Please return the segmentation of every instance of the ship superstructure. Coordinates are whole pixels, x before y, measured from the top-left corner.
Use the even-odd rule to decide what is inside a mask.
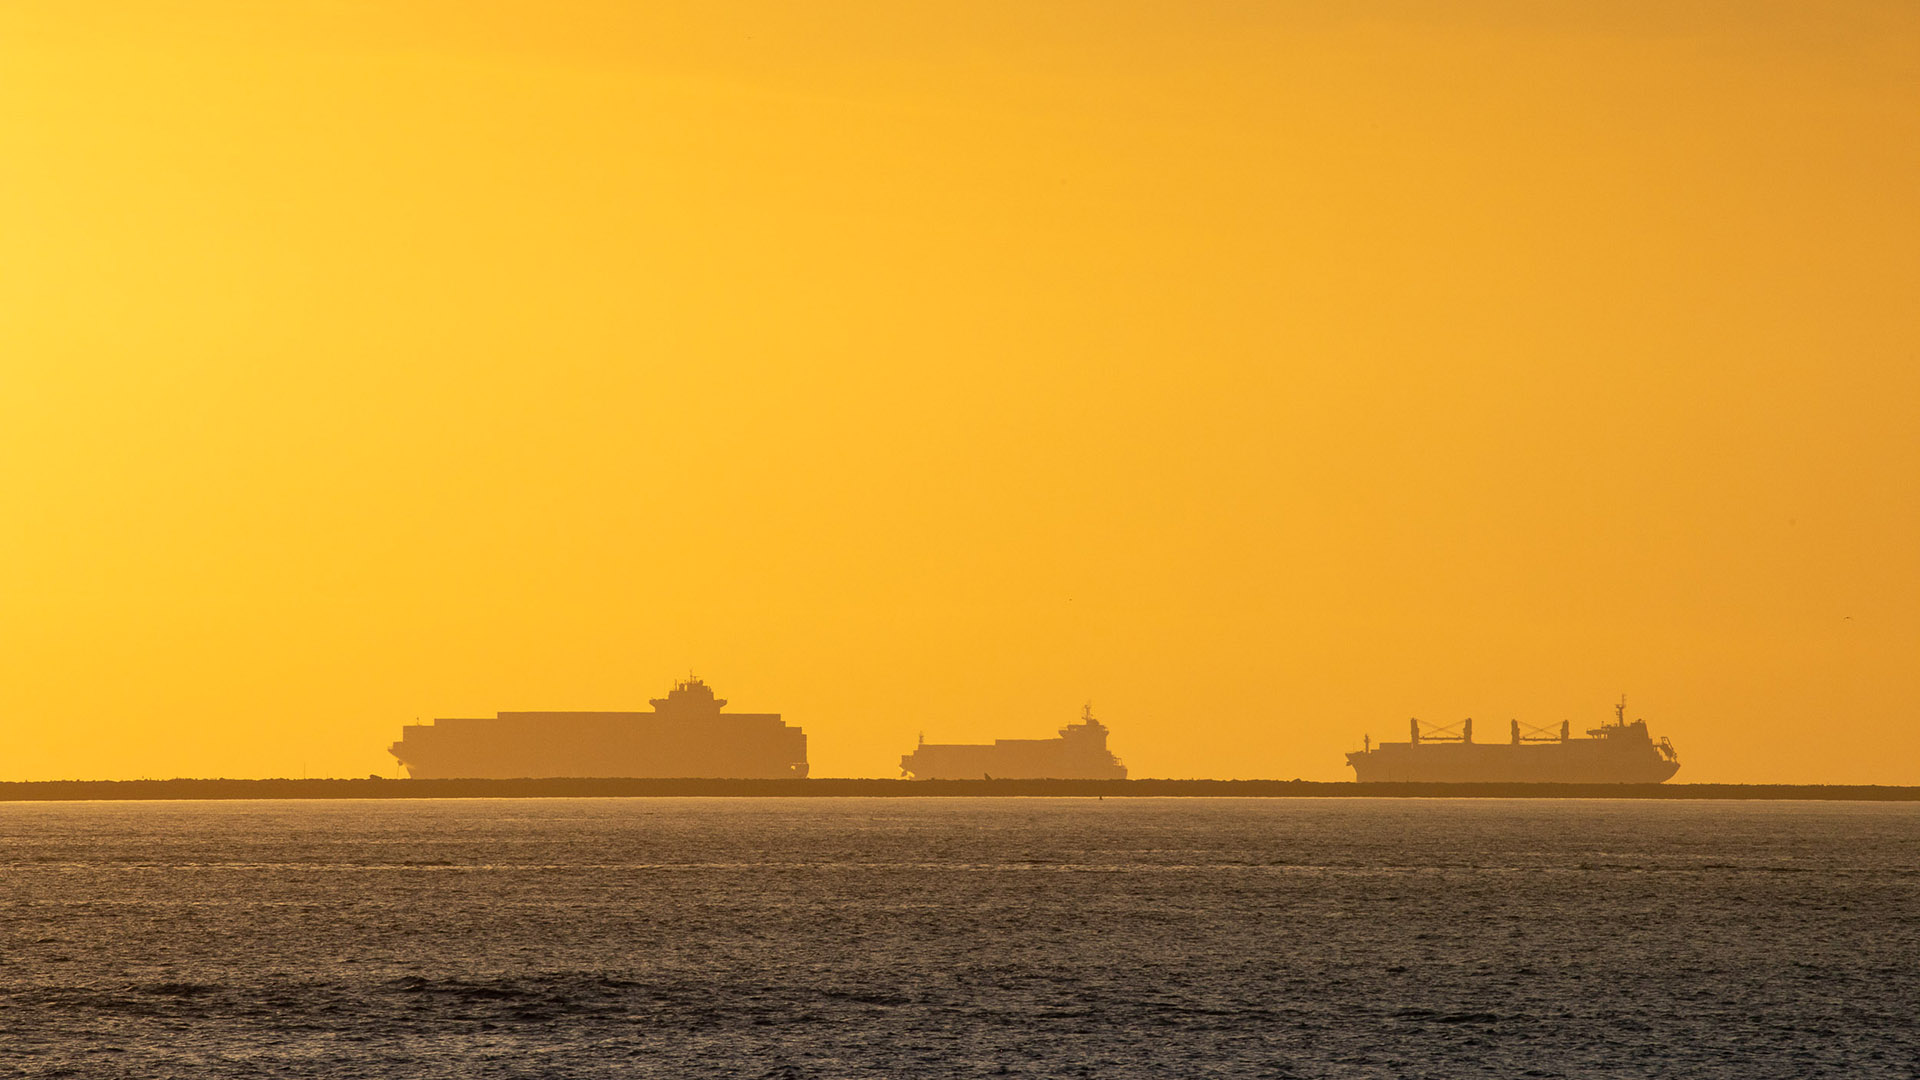
[[[1049,739],[1000,739],[991,744],[932,744],[922,740],[915,750],[901,758],[902,771],[915,779],[1126,779],[1127,769],[1107,748],[1108,728],[1093,716],[1088,704],[1080,720],[1061,728],[1057,737]]]
[[[490,718],[450,718],[406,727],[390,749],[414,778],[791,778],[807,776],[807,741],[803,729],[783,722],[779,714],[721,712],[725,705],[702,680],[691,676],[677,683],[664,699],[651,699],[652,712],[501,712]]]
[[[1586,731],[1586,738],[1575,738],[1564,720],[1557,730],[1524,727],[1512,720],[1507,743],[1475,743],[1472,718],[1445,727],[1424,727],[1417,718],[1410,722],[1410,741],[1373,743],[1369,735],[1360,751],[1346,754],[1359,782],[1536,783],[1659,783],[1672,777],[1680,766],[1676,750],[1666,737],[1654,742],[1643,719],[1625,720],[1625,697],[1621,698],[1614,721]]]

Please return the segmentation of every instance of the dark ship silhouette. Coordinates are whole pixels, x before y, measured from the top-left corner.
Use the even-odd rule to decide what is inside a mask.
[[[1625,698],[1616,706],[1616,721],[1587,731],[1588,738],[1572,738],[1569,723],[1562,721],[1557,735],[1538,728],[1524,734],[1520,722],[1513,720],[1509,743],[1474,743],[1471,717],[1457,725],[1423,733],[1419,719],[1410,722],[1411,742],[1373,744],[1369,736],[1362,751],[1346,754],[1359,782],[1528,783],[1659,783],[1672,777],[1679,768],[1677,753],[1667,737],[1654,743],[1643,720],[1625,721]]]
[[[415,779],[465,779],[583,777],[608,778],[801,778],[808,774],[806,733],[783,722],[778,714],[721,713],[725,705],[701,679],[691,677],[676,684],[665,699],[651,699],[652,712],[502,712],[491,718],[436,719],[432,724],[408,725],[390,749]]]
[[[1050,739],[1000,739],[991,744],[930,744],[923,741],[900,761],[903,772],[916,779],[1126,779],[1127,768],[1107,749],[1108,728],[1092,716],[1089,704],[1083,711],[1082,719],[1060,729],[1058,737]]]

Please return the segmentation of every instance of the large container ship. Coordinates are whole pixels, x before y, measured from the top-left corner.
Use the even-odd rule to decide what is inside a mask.
[[[652,712],[501,712],[490,718],[450,718],[403,728],[403,737],[389,748],[415,779],[595,777],[600,778],[804,778],[808,771],[806,734],[798,727],[784,723],[778,714],[721,712],[725,705],[701,679],[691,677],[677,683],[664,699],[651,699]]]
[[[1359,782],[1524,783],[1660,783],[1672,777],[1679,767],[1677,753],[1667,737],[1654,742],[1643,719],[1625,720],[1625,698],[1616,706],[1616,720],[1586,731],[1586,738],[1575,738],[1564,720],[1556,733],[1549,729],[1527,728],[1512,720],[1509,739],[1506,743],[1475,743],[1472,718],[1441,728],[1425,728],[1416,717],[1410,724],[1410,741],[1373,743],[1369,735],[1360,751],[1346,754]]]
[[[923,741],[900,761],[903,772],[913,779],[1126,779],[1127,769],[1107,748],[1108,728],[1092,716],[1090,706],[1085,707],[1081,720],[1063,727],[1055,739],[1000,739],[991,744],[931,744]]]

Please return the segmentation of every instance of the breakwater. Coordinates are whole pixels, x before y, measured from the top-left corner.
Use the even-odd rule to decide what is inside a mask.
[[[910,780],[843,778],[739,780],[606,778],[494,779],[181,779],[157,780],[79,780],[0,782],[0,801],[451,799],[483,798],[758,797],[976,797],[1401,798],[1920,801],[1920,786],[1859,785],[1609,784],[1472,784],[1160,779],[1100,780]]]

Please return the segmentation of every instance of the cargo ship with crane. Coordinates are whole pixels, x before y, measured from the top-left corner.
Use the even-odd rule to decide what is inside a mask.
[[[1346,754],[1359,782],[1651,784],[1669,780],[1679,769],[1677,752],[1667,737],[1653,740],[1643,719],[1625,720],[1625,696],[1615,707],[1616,718],[1575,738],[1565,720],[1556,731],[1511,722],[1508,741],[1496,743],[1476,742],[1471,717],[1452,725],[1434,726],[1412,719],[1407,742],[1375,742],[1365,736],[1362,750]]]

